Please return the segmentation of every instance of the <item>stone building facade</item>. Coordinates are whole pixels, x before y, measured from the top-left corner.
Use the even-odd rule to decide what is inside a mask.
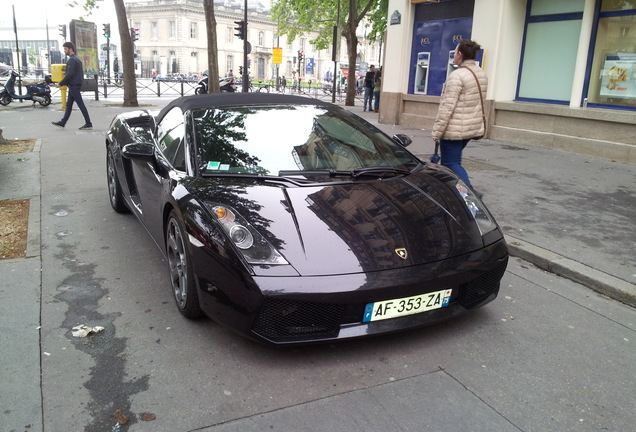
[[[129,27],[139,29],[139,39],[134,46],[137,56],[137,76],[147,76],[153,69],[159,76],[174,73],[196,75],[207,69],[207,45],[205,16],[201,0],[155,0],[151,1],[126,3]],[[276,24],[271,21],[269,11],[257,0],[249,0],[248,5],[248,24],[247,39],[252,48],[248,58],[251,76],[255,79],[269,80],[279,76],[290,78],[299,72],[305,81],[311,79],[322,81],[333,74],[333,65],[331,49],[317,51],[309,42],[314,35],[310,33],[289,41],[286,36],[278,37],[276,33]],[[239,67],[243,66],[243,41],[236,37],[235,22],[244,20],[243,1],[215,1],[215,15],[217,27],[217,41],[219,72],[221,76],[231,73],[238,75]],[[360,35],[361,42],[357,54],[361,64],[377,64],[381,53],[380,44],[364,43],[363,28]],[[277,65],[272,62],[272,50],[275,46],[282,48],[283,56],[282,63]],[[343,63],[347,62],[346,47],[342,40],[339,57]],[[305,60],[300,66],[297,59],[299,50],[303,52]]]

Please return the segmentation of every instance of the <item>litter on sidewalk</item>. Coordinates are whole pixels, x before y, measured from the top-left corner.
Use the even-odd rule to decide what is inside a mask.
[[[72,336],[80,338],[86,337],[92,334],[96,334],[102,332],[105,328],[101,326],[96,326],[92,327],[84,325],[79,325],[72,328]]]

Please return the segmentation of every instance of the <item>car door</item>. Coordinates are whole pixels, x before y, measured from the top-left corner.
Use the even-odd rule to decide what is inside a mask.
[[[163,247],[163,210],[165,202],[170,199],[172,190],[177,181],[185,175],[185,129],[183,112],[178,106],[167,113],[158,125],[157,132],[156,163],[141,163],[137,166],[139,170],[138,185],[142,211],[142,219],[145,226],[158,244]]]

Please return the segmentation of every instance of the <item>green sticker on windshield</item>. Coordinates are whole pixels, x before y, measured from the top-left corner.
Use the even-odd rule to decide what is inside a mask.
[[[209,161],[206,168],[208,170],[218,170],[221,164],[219,161]]]

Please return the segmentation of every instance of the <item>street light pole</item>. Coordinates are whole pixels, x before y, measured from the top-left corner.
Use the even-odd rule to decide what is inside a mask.
[[[332,58],[334,65],[333,79],[332,96],[332,103],[335,103],[336,95],[336,90],[337,68],[337,47],[338,29],[340,17],[340,0],[338,0],[337,8],[338,6],[337,15],[337,19],[333,29],[333,41]]]
[[[242,85],[242,92],[249,92],[249,84],[248,61],[248,23],[247,19],[248,15],[247,9],[248,5],[248,0],[244,0],[244,27],[243,50],[243,66]]]

